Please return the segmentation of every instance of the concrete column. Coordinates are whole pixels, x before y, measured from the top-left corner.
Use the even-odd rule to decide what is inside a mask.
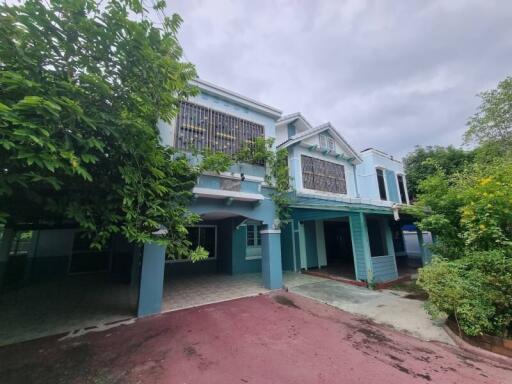
[[[142,259],[142,264],[140,277],[139,294],[137,316],[141,317],[144,316],[160,313],[161,309],[163,293],[164,274],[165,264],[165,247],[154,243],[144,244]]]
[[[267,229],[260,231],[261,235],[262,249],[262,274],[264,286],[269,289],[280,289],[283,287],[282,274],[281,249],[280,238],[281,231],[274,229]]]
[[[7,265],[8,262],[10,249],[15,236],[15,231],[9,228],[5,228],[0,243],[0,290],[2,288]]]

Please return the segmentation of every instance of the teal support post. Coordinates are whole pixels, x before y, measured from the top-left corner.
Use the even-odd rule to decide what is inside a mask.
[[[272,289],[280,289],[283,287],[282,274],[281,249],[281,231],[274,229],[261,230],[262,256],[262,275],[265,288]]]
[[[350,215],[349,218],[353,251],[356,276],[358,280],[373,281],[373,267],[366,218],[363,212],[359,212]]]
[[[160,313],[161,309],[163,293],[164,274],[165,264],[165,247],[154,243],[150,243],[144,245],[140,278],[138,307],[137,314],[140,317]]]
[[[395,279],[399,278],[397,265],[396,261],[396,257],[393,240],[393,235],[391,229],[390,224],[387,220],[383,220],[384,232],[385,234],[386,244],[388,252],[387,252],[390,257],[391,255],[393,259],[392,262],[394,270],[394,277],[391,279]]]

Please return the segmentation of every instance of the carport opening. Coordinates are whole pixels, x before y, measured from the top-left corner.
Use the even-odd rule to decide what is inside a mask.
[[[261,293],[266,291],[263,286],[262,269],[261,262],[262,258],[261,237],[260,231],[263,227],[261,222],[227,212],[217,212],[202,215],[202,221],[192,227],[188,227],[188,239],[193,249],[200,246],[208,251],[208,258],[204,260],[193,262],[187,258],[179,259],[168,254],[166,261],[163,306],[164,311],[179,309]]]
[[[114,239],[101,251],[91,250],[88,241],[74,228],[53,228],[39,230],[21,229],[13,231],[7,230],[12,234],[1,236],[2,250],[0,269],[0,344],[7,344],[81,329],[132,318],[136,315],[137,297],[138,289],[132,268],[132,257],[137,250],[122,239]]]
[[[324,231],[327,265],[324,271],[344,278],[356,280],[353,251],[350,229],[350,225],[348,220],[338,220],[334,221],[324,221]]]

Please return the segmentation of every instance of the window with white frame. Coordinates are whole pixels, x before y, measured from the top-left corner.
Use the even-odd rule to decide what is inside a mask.
[[[377,168],[376,173],[377,171],[377,179],[378,183],[379,193],[381,200],[387,200],[387,196],[386,185],[384,177],[384,170],[380,168]]]
[[[260,226],[255,224],[248,224],[247,227],[247,247],[261,247],[261,241]]]
[[[333,138],[327,135],[322,135],[324,134],[320,135],[319,136],[319,140],[320,148],[323,149],[331,151],[335,151],[335,142]]]
[[[405,187],[404,176],[400,174],[397,174],[397,180],[399,188],[400,197],[401,201],[403,204],[407,204],[406,190]]]

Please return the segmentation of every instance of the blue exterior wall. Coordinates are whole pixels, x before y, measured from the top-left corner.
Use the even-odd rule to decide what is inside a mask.
[[[376,170],[378,168],[383,169],[386,184],[387,196],[388,201],[395,202],[400,202],[400,197],[398,191],[398,187],[397,174],[404,174],[403,164],[387,155],[372,151],[366,151],[360,154],[363,160],[361,164],[357,165],[356,169],[358,190],[361,197],[379,201],[380,199]],[[404,181],[406,179],[404,175]]]

